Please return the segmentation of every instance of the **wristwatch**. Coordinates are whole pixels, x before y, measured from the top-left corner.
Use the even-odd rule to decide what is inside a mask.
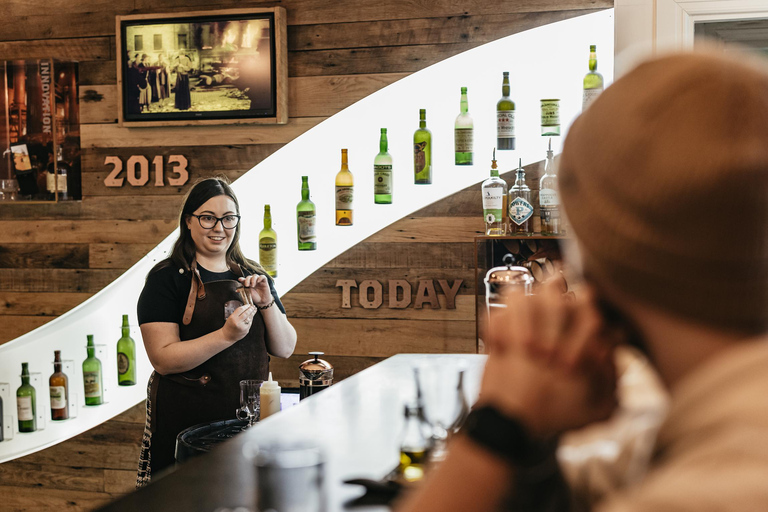
[[[493,453],[507,460],[517,467],[524,470],[529,469],[539,471],[551,465],[556,469],[555,450],[557,442],[542,442],[532,438],[525,426],[517,419],[506,415],[493,406],[485,405],[471,411],[462,429],[471,440]]]

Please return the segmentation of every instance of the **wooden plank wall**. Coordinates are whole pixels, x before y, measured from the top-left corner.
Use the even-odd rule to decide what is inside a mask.
[[[502,0],[407,2],[400,0],[285,0],[281,2],[220,0],[3,0],[1,11],[8,22],[0,33],[0,59],[50,57],[80,61],[80,83],[83,159],[83,201],[53,205],[0,205],[0,344],[60,316],[107,285],[172,231],[181,198],[188,187],[105,188],[105,155],[187,155],[191,179],[222,173],[234,179],[315,124],[380,88],[429,65],[473,47],[516,32],[613,6],[611,0],[531,0],[508,2]],[[474,352],[475,346],[473,237],[481,231],[479,187],[472,187],[401,220],[344,253],[309,277],[283,299],[299,335],[298,353],[321,349],[334,362],[339,380],[397,352]],[[273,5],[285,6],[288,16],[290,122],[283,126],[240,126],[157,129],[124,129],[117,126],[114,21],[115,15]],[[0,490],[4,510],[36,510],[54,508],[89,510],[132,489],[143,422],[142,405],[86,433],[36,454],[0,466]],[[361,309],[353,292],[352,309],[341,310],[336,279],[377,279],[386,286],[387,279],[407,279],[415,289],[418,279],[464,279],[454,309]],[[299,356],[272,364],[279,380],[295,385]]]

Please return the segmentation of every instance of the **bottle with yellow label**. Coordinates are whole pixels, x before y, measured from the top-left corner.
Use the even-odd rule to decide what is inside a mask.
[[[351,226],[353,223],[353,176],[348,167],[348,156],[347,149],[341,149],[341,169],[336,176],[335,184],[336,208],[336,226]]]
[[[276,233],[272,228],[272,221],[270,205],[268,203],[264,208],[264,228],[259,234],[259,263],[272,278],[277,277],[277,238]]]

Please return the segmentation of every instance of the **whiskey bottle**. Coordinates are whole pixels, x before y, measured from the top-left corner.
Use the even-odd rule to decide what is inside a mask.
[[[310,192],[308,182],[308,176],[302,176],[302,182],[301,193],[302,199],[297,206],[297,216],[298,250],[315,250],[317,246],[315,228],[316,214],[315,205],[310,199]]]
[[[604,83],[602,75],[597,72],[597,68],[596,45],[590,45],[589,67],[589,71],[585,76],[583,80],[583,98],[582,111],[586,110],[591,103],[604,90]]]
[[[336,226],[351,226],[353,223],[353,176],[348,167],[348,149],[341,149],[341,168],[336,177],[335,183],[336,213]]]
[[[503,72],[502,95],[501,99],[497,103],[497,148],[500,150],[515,150],[515,104],[510,98],[510,91],[509,72]]]
[[[46,187],[51,199],[54,199],[57,195],[59,201],[72,199],[68,193],[67,183],[69,171],[69,165],[63,159],[63,146],[58,146],[57,159],[55,166],[53,162],[49,162],[46,178]]]
[[[53,362],[54,368],[54,372],[49,378],[51,417],[53,421],[65,420],[69,418],[68,399],[68,378],[62,371],[62,364],[59,349],[54,352],[55,357]]]
[[[36,390],[30,383],[30,376],[28,367],[28,363],[24,362],[22,365],[22,372],[21,377],[22,385],[18,388],[16,393],[17,401],[18,423],[18,431],[24,433],[36,431]]]
[[[95,357],[95,348],[93,340],[93,335],[87,335],[87,356],[82,365],[84,386],[85,406],[91,406],[103,404],[102,369],[102,365],[100,360]]]
[[[547,154],[544,174],[540,179],[540,186],[539,199],[541,223],[541,234],[547,236],[556,236],[565,234],[563,228],[560,213],[560,208],[558,190],[558,184],[554,160],[554,155],[551,149],[551,139],[550,139]]]
[[[420,117],[419,128],[415,131],[413,139],[414,143],[414,162],[415,184],[431,184],[432,180],[432,165],[431,161],[432,149],[431,133],[426,127],[426,109],[420,109],[419,113]]]
[[[533,235],[532,221],[532,217],[534,209],[531,203],[531,192],[529,188],[525,183],[525,172],[521,164],[521,159],[519,159],[519,165],[516,174],[516,180],[514,185],[509,192],[509,233],[512,235],[529,236]]]
[[[136,373],[135,342],[130,335],[130,328],[127,313],[122,316],[121,338],[117,341],[117,357],[118,385],[123,386],[131,386],[136,384]]]
[[[489,178],[482,183],[481,187],[483,206],[483,212],[485,224],[485,235],[498,236],[506,235],[507,188],[507,183],[499,175],[494,149],[491,169]]]
[[[272,221],[270,204],[266,204],[264,208],[263,224],[264,228],[259,234],[259,263],[272,278],[277,277],[277,238],[276,233],[272,228]]]
[[[374,160],[374,202],[377,204],[392,204],[393,176],[392,178],[393,162],[392,158],[388,151],[387,128],[381,128],[380,145],[380,151],[376,156]]]
[[[455,150],[455,165],[472,165],[473,161],[473,120],[468,111],[467,87],[461,87],[460,113],[455,120],[455,130],[454,134]]]

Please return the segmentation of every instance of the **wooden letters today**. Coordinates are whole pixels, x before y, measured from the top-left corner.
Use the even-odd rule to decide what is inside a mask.
[[[342,287],[342,308],[351,308],[351,288],[358,288],[360,306],[366,309],[377,309],[383,304],[383,285],[377,280],[364,280],[358,285],[355,280],[337,280],[336,287]],[[412,303],[412,288],[410,283],[403,279],[388,280],[388,308],[393,309],[405,309]],[[418,281],[416,296],[412,306],[416,309],[422,309],[426,303],[433,309],[441,309],[436,290],[434,280],[422,280]],[[437,282],[446,298],[446,309],[455,309],[455,298],[463,281],[462,279],[456,279],[450,286],[447,280],[439,279]]]

